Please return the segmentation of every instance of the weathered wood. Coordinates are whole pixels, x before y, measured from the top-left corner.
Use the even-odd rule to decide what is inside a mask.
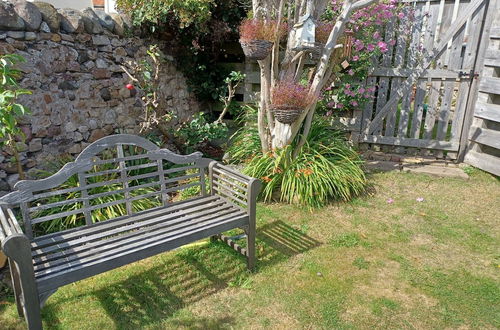
[[[139,137],[128,135],[116,135],[99,140],[89,146],[71,163],[49,178],[35,181],[22,181],[16,186],[18,190],[0,198],[0,240],[2,248],[11,261],[16,299],[20,315],[25,314],[29,329],[41,329],[40,308],[48,297],[59,287],[201,239],[221,234],[225,231],[244,227],[249,238],[249,246],[244,249],[227,240],[225,236],[219,236],[247,258],[249,267],[253,268],[255,264],[255,204],[259,188],[258,181],[209,159],[202,158],[200,153],[182,156],[171,153]],[[24,236],[11,208],[6,210],[7,205],[20,205],[24,222],[29,225],[27,232],[31,229],[31,225],[81,213],[88,215],[85,226],[45,235],[36,238]],[[97,223],[89,221],[92,211],[124,203],[127,209],[127,215]],[[201,187],[202,196],[175,203],[167,203],[169,195],[191,187]],[[161,197],[163,204],[137,213],[133,212],[133,201]],[[80,202],[80,208],[30,219],[30,215],[45,210],[60,207]],[[80,187],[57,190],[58,186],[73,175],[79,175]],[[47,197],[62,196],[71,192],[81,192],[81,196],[73,199],[47,203]],[[91,189],[114,184],[120,184],[122,188],[91,195]],[[120,173],[120,178],[90,183],[86,179]],[[99,153],[115,147],[117,158],[100,160]],[[206,196],[205,179],[205,170],[208,166],[210,173],[211,196]],[[125,156],[123,146],[129,146],[131,152],[143,148],[144,154]],[[117,168],[96,172],[92,172],[98,165],[116,164]],[[94,204],[97,198],[114,195],[118,198],[105,203]],[[128,167],[126,162],[147,159],[148,163]],[[139,189],[155,187],[153,191],[138,195],[131,194]],[[131,176],[131,171],[151,168],[152,172]],[[164,170],[163,161],[167,161],[181,166]],[[194,168],[196,173],[185,173]]]
[[[42,321],[40,311],[40,304],[37,284],[35,280],[34,271],[30,252],[31,248],[29,239],[25,235],[19,234],[13,234],[2,241],[2,250],[16,265],[19,272],[19,284],[22,294],[22,299],[23,313],[27,322],[28,329],[42,329]]]
[[[389,145],[409,147],[417,148],[430,149],[442,150],[451,151],[457,151],[459,147],[458,141],[447,141],[431,140],[427,140],[408,138],[393,137],[379,136],[362,136],[361,141],[368,143],[384,144]]]
[[[480,102],[477,102],[475,111],[474,116],[480,118],[495,122],[500,123],[500,104],[496,104]]]
[[[475,142],[495,148],[500,150],[500,131],[496,131],[492,129],[478,127],[472,126],[469,139]]]
[[[411,76],[413,69],[409,68],[394,68],[380,67],[374,69],[370,76],[388,77],[407,78]],[[459,72],[443,69],[425,69],[419,78],[426,79],[459,79]]]
[[[478,152],[471,150],[466,153],[464,161],[469,164],[479,168],[495,175],[500,176],[500,158],[487,154]]]
[[[483,77],[480,84],[479,89],[480,92],[489,93],[493,94],[500,95],[500,78],[494,77]]]
[[[422,72],[426,70],[437,57],[443,53],[449,41],[464,25],[470,17],[471,13],[475,13],[480,6],[484,4],[484,0],[473,0],[464,10],[451,27],[447,31],[445,35],[433,49],[429,51],[422,64],[417,67],[412,74],[402,85],[402,86],[395,95],[391,97],[384,107],[375,117],[370,124],[365,130],[365,134],[370,134],[379,128],[383,120],[393,107],[400,100],[403,95],[409,95],[412,87],[415,82],[420,76]]]
[[[482,153],[488,149],[480,147],[474,142],[469,139],[471,126],[481,127],[486,124],[483,120],[474,118],[474,111],[476,102],[481,94],[481,101],[488,99],[488,102],[498,102],[496,96],[486,94],[480,91],[480,85],[477,79],[473,79],[470,87],[465,109],[463,122],[460,128],[460,137],[461,147],[458,156],[458,160],[462,162],[467,152],[472,151]],[[486,4],[484,20],[480,23],[482,29],[480,34],[475,37],[479,40],[479,46],[477,51],[477,55],[474,59],[474,64],[473,68],[475,72],[478,72],[480,81],[486,78],[482,76],[486,71],[484,67],[485,55],[491,41],[490,36],[490,32],[493,26],[493,22],[498,25],[497,19],[498,13],[498,1],[487,1]],[[470,159],[476,161],[478,157],[474,156]],[[488,154],[484,154],[486,158],[484,159],[489,159]],[[496,45],[497,41],[493,41],[493,45]],[[487,160],[487,164],[491,163]]]

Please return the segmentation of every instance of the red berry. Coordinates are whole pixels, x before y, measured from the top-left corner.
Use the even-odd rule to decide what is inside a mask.
[[[135,87],[131,84],[127,84],[125,87],[129,90],[135,89],[133,88]]]

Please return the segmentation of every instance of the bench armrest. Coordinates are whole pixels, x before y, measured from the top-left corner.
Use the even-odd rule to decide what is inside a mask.
[[[255,210],[256,202],[261,186],[260,180],[245,175],[229,167],[223,165],[216,161],[212,161],[209,166],[210,187],[213,194],[217,194],[221,195],[237,205],[248,209],[249,213]]]
[[[3,243],[9,237],[16,234],[20,235],[24,235],[24,234],[12,210],[8,208],[4,208],[0,207],[0,243]]]

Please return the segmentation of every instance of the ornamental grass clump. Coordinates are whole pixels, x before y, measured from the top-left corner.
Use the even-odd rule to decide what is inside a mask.
[[[290,156],[296,143],[290,145],[283,149],[276,150],[272,153],[258,155],[248,162],[244,170],[245,174],[261,179],[263,186],[261,197],[266,201],[277,201],[301,205],[311,208],[321,207],[332,201],[347,201],[359,195],[365,191],[367,181],[362,168],[362,162],[357,153],[349,145],[340,132],[332,131],[327,121],[318,118],[313,124],[308,141],[295,158]]]

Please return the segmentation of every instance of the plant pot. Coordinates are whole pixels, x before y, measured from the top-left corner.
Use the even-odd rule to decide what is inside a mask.
[[[274,43],[266,40],[255,40],[245,41],[239,40],[244,53],[247,58],[253,60],[263,60],[269,55],[271,51]]]
[[[291,106],[271,106],[271,109],[273,113],[276,120],[284,124],[291,124],[297,120],[299,118],[303,111],[303,109],[299,109],[295,107]]]

